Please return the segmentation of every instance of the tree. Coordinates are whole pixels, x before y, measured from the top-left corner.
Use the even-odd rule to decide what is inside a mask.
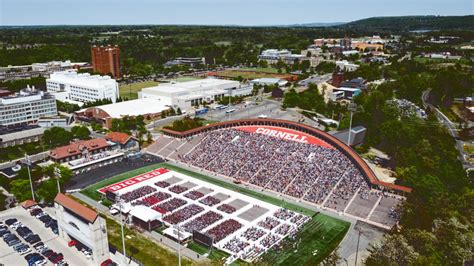
[[[178,107],[176,111],[177,115],[181,115],[182,113],[181,109]]]
[[[57,182],[55,179],[51,178],[47,180],[42,182],[38,189],[36,193],[39,198],[40,199],[45,202],[53,202],[54,199],[58,192],[57,186]]]
[[[371,247],[369,248],[370,254],[366,261],[366,265],[406,265],[413,264],[416,260],[419,255],[414,249],[413,247],[408,244],[404,236],[398,234],[393,235],[386,235],[381,243],[371,244]]]
[[[11,193],[14,195],[18,202],[21,202],[28,199],[32,199],[32,196],[31,192],[30,183],[28,179],[16,179],[11,182]]]
[[[51,147],[55,147],[62,146],[67,144],[73,139],[73,135],[71,132],[67,131],[63,128],[57,127],[52,127],[52,128],[45,130],[42,139],[43,143],[50,146]]]
[[[90,139],[90,131],[87,127],[83,126],[74,126],[73,128],[72,126],[71,133],[72,133],[74,138],[77,138],[82,140],[86,140]]]

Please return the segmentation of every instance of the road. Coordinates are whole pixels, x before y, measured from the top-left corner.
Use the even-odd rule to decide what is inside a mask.
[[[462,146],[466,143],[458,139],[459,137],[458,130],[455,124],[449,120],[449,118],[445,115],[436,107],[429,102],[429,97],[430,89],[423,91],[422,95],[422,99],[423,105],[425,109],[430,109],[434,113],[438,120],[448,131],[451,136],[455,139],[456,143],[456,147],[460,154],[460,159],[463,165],[463,169],[474,169],[474,163],[471,163],[465,159],[469,156],[468,155]]]
[[[327,74],[323,75],[313,75],[304,80],[303,80],[297,83],[301,86],[307,86],[312,83],[315,84],[319,85],[320,84],[326,82],[330,80],[332,76],[332,74]]]

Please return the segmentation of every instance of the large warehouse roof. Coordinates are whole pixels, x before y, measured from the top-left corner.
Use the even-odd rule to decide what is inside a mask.
[[[185,82],[161,84],[159,86],[144,88],[143,91],[169,92],[185,92],[201,88],[205,90],[216,88],[221,88],[222,86],[226,87],[231,86],[239,87],[239,81],[234,81],[211,78],[206,78],[208,79],[203,79]]]
[[[108,114],[112,118],[121,118],[124,116],[134,116],[150,114],[160,113],[165,110],[169,110],[169,107],[163,104],[159,99],[151,98],[144,98],[142,99],[138,99],[121,102],[99,106],[94,107],[102,110]]]

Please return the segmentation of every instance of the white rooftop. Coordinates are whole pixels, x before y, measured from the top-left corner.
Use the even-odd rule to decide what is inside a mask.
[[[134,116],[150,114],[159,113],[165,110],[169,109],[169,107],[162,103],[159,99],[153,98],[141,98],[143,99],[138,99],[120,102],[99,106],[94,107],[99,108],[110,115],[110,117],[115,118],[120,118],[124,116]]]
[[[101,86],[105,84],[116,84],[116,81],[109,76],[105,75],[104,76],[98,75],[91,75],[88,73],[82,73],[78,74],[75,70],[68,70],[66,71],[62,71],[51,74],[49,80],[57,82],[60,82],[72,84],[79,84],[85,86],[97,87]]]
[[[187,92],[191,90],[199,89],[201,88],[206,90],[216,88],[214,87],[228,86],[232,86],[239,87],[239,81],[234,81],[211,78],[206,78],[208,79],[203,79],[191,81],[184,82],[172,83],[161,84],[157,86],[145,88],[144,87],[143,91],[168,92],[178,93],[181,92]]]
[[[156,220],[161,219],[162,215],[159,213],[155,211],[151,211],[150,208],[142,205],[137,205],[139,206],[134,206],[131,208],[130,215],[131,215],[141,220],[142,221],[147,222]]]

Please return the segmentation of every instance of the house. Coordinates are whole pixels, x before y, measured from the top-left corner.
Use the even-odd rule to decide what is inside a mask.
[[[81,158],[86,156],[89,154],[93,154],[102,152],[110,149],[112,145],[104,138],[98,138],[90,140],[85,140],[77,141],[65,146],[58,147],[50,151],[49,157],[53,161],[58,163],[62,163]]]
[[[109,141],[116,143],[120,149],[125,150],[137,150],[139,149],[139,145],[138,140],[134,137],[128,134],[120,132],[110,132],[106,134],[105,138]]]

